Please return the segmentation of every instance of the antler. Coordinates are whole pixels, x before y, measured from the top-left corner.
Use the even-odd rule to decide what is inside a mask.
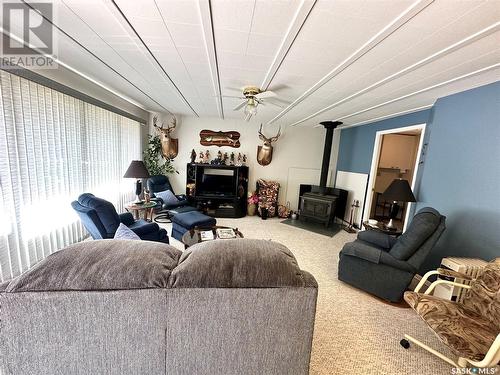
[[[167,125],[167,132],[169,133],[175,129],[176,128],[176,124],[177,120],[175,116],[175,114],[172,119],[171,123],[173,126],[171,127]]]
[[[278,133],[273,137],[268,140],[271,142],[271,143],[277,141],[281,134],[281,124],[279,127]]]
[[[260,128],[258,132],[259,136],[259,138],[265,142],[270,142],[270,141],[262,132],[262,124],[261,122]]]

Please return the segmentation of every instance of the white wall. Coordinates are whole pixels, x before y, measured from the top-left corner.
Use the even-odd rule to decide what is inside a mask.
[[[212,158],[216,158],[219,148],[222,153],[240,152],[246,154],[250,177],[249,190],[254,190],[256,180],[260,178],[277,181],[281,184],[279,197],[281,204],[290,201],[293,210],[297,208],[298,200],[298,187],[300,183],[318,184],[323,152],[324,138],[326,132],[323,127],[282,127],[282,134],[279,140],[274,144],[273,159],[271,164],[265,167],[258,164],[256,159],[257,147],[263,143],[258,137],[258,130],[261,123],[256,120],[248,122],[237,119],[182,117],[178,119],[178,125],[172,136],[179,139],[179,154],[173,162],[180,174],[169,176],[176,193],[185,193],[186,165],[190,160],[190,154],[193,147],[198,153],[208,149]],[[212,146],[208,147],[200,145],[199,132],[204,129],[219,131],[238,131],[241,135],[240,139],[241,147],[237,148]],[[336,170],[338,143],[338,136],[334,141],[330,166],[330,176],[328,185],[332,186],[332,171]],[[276,134],[279,126],[274,124],[263,128],[263,132],[268,136]],[[169,117],[159,115],[159,124],[163,120],[166,124]],[[150,115],[151,122],[154,115]]]

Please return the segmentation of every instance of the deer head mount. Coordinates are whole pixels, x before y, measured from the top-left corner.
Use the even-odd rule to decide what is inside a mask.
[[[262,132],[262,123],[258,132],[260,139],[265,142],[262,146],[258,146],[257,153],[257,160],[260,165],[265,166],[270,164],[272,160],[273,148],[272,143],[276,142],[279,138],[281,134],[281,125],[277,133],[274,137],[267,138]]]
[[[178,152],[178,139],[172,138],[171,133],[176,127],[177,120],[175,116],[173,116],[170,122],[165,129],[163,122],[160,127],[157,124],[158,118],[156,115],[153,119],[153,125],[158,133],[159,133],[162,147],[162,154],[164,158],[169,159],[173,159],[177,156]]]

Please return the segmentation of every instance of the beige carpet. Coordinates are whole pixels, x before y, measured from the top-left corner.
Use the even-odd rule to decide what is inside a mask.
[[[398,343],[406,332],[435,348],[445,352],[443,346],[414,312],[410,309],[394,307],[384,303],[339,281],[337,277],[338,254],[344,243],[354,239],[355,235],[341,231],[332,238],[282,224],[278,219],[262,220],[256,217],[247,217],[242,219],[218,219],[218,224],[236,227],[248,238],[263,238],[278,241],[290,248],[295,255],[301,267],[315,276],[319,285],[319,294],[311,362],[311,374],[446,374],[451,374],[451,366],[413,345],[409,350],[404,350]],[[172,239],[171,244],[183,250],[182,244]],[[170,231],[170,224],[164,225]]]

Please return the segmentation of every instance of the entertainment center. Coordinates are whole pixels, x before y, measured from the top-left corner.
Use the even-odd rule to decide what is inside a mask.
[[[248,166],[237,166],[217,165],[194,163],[187,163],[186,194],[191,204],[203,211],[207,215],[224,218],[238,218],[246,216],[247,206],[246,200],[248,191]]]

